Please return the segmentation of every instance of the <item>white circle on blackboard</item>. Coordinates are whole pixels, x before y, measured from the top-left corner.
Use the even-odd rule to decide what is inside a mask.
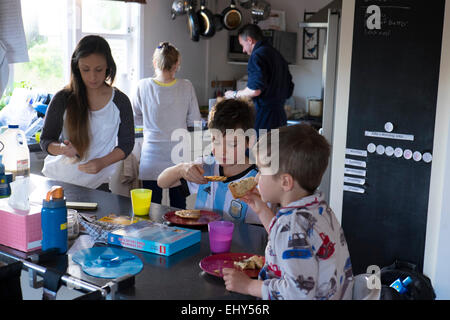
[[[367,151],[370,153],[374,153],[376,150],[376,145],[374,143],[370,143],[367,147]]]
[[[394,152],[395,157],[399,158],[402,157],[403,153],[403,150],[401,148],[397,147]]]
[[[429,163],[432,161],[432,157],[431,153],[427,152],[423,154],[423,158],[422,156],[424,162]]]
[[[405,149],[403,155],[406,160],[407,160],[411,159],[413,155],[412,151],[409,149]]]
[[[383,155],[385,151],[385,147],[382,145],[378,145],[376,149],[377,154],[382,155]]]
[[[415,151],[413,154],[413,157],[414,161],[418,162],[422,160],[422,155],[419,151]]]
[[[384,128],[386,132],[392,132],[394,128],[394,126],[391,122],[387,122],[387,124],[386,122]]]
[[[385,154],[390,157],[394,154],[394,148],[390,146],[387,146],[385,150]]]

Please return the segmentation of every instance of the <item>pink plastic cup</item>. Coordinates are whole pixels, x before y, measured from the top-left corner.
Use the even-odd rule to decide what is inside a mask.
[[[213,221],[208,224],[209,237],[210,245],[210,249],[213,254],[221,253],[225,253],[230,251],[231,244],[234,227],[234,223],[229,221]]]

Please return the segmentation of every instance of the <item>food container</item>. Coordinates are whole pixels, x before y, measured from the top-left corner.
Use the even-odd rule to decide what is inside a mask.
[[[323,100],[314,98],[309,98],[308,101],[308,112],[309,116],[316,117],[320,117],[322,116],[323,108]]]
[[[68,227],[67,225],[68,235],[68,239],[70,240],[74,239],[78,236],[80,229],[78,214],[76,210],[72,209],[67,209],[67,219]]]

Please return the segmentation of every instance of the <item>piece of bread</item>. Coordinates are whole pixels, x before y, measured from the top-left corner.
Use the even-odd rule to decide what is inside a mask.
[[[248,177],[250,178],[243,179],[237,182],[231,182],[228,186],[234,198],[240,198],[247,194],[247,193],[255,187],[256,187],[257,183],[256,179],[253,177]]]
[[[204,176],[204,177],[206,180],[215,182],[216,181],[224,181],[228,178],[224,176]]]
[[[179,211],[175,211],[175,215],[176,215],[182,218],[194,219],[198,219],[201,215],[201,214],[200,210],[177,210]]]
[[[251,257],[243,260],[237,261],[234,262],[234,266],[237,267],[242,270],[247,269],[260,269],[263,267],[264,263],[264,258],[261,256],[257,256],[255,255]]]

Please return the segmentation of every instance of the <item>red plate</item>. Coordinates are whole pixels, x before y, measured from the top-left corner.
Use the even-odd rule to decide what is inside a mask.
[[[249,253],[224,253],[222,254],[217,254],[205,257],[200,261],[199,265],[202,270],[211,275],[219,277],[223,277],[222,270],[224,268],[234,268],[238,270],[242,270],[240,268],[234,267],[234,261],[239,261],[250,257],[254,255]],[[259,273],[260,269],[246,269],[242,271],[244,271],[249,277],[253,278],[257,278]]]
[[[175,211],[173,211],[169,212],[164,215],[165,220],[177,225],[194,226],[201,226],[206,225],[210,222],[218,220],[220,220],[222,217],[218,214],[214,212],[210,211],[200,210],[201,216],[197,219],[182,218],[176,215],[175,216]]]

